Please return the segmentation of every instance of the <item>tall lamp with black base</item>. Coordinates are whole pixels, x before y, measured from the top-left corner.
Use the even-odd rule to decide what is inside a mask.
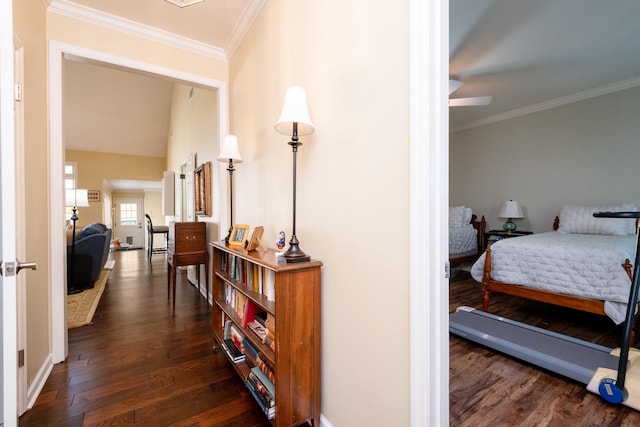
[[[289,247],[279,259],[279,261],[288,263],[309,261],[310,257],[303,252],[299,246],[299,242],[296,235],[296,168],[298,147],[302,145],[297,137],[313,133],[314,128],[309,116],[306,99],[306,93],[302,87],[292,86],[287,89],[285,100],[282,112],[275,126],[275,130],[280,133],[286,135],[291,135],[291,141],[287,144],[291,145],[293,154],[293,214],[292,235],[289,243]]]
[[[225,243],[228,243],[230,238],[233,227],[233,173],[235,169],[233,164],[235,159],[236,164],[242,162],[238,147],[237,137],[234,135],[227,135],[225,138],[222,149],[218,158],[218,161],[224,162],[228,162],[227,170],[229,173],[229,195],[230,199],[229,208],[230,212],[229,217],[229,224],[230,224],[227,236],[224,239]]]
[[[84,189],[67,189],[65,192],[65,205],[72,208],[72,215],[70,218],[73,224],[72,235],[71,257],[69,261],[69,274],[68,293],[70,294],[82,291],[82,289],[77,289],[75,285],[75,272],[76,270],[75,245],[76,223],[78,219],[77,212],[78,207],[89,207],[88,196],[88,190]]]

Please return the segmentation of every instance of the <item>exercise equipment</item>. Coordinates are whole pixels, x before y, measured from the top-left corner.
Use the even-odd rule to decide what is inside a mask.
[[[640,351],[630,347],[636,307],[640,290],[639,270],[640,260],[640,239],[638,239],[626,316],[624,323],[622,340],[620,348],[613,349],[508,319],[468,307],[460,307],[449,316],[450,333],[580,382],[587,385],[588,390],[600,395],[608,402],[615,404],[623,404],[640,411]],[[602,218],[640,218],[640,212],[600,212],[593,215]]]

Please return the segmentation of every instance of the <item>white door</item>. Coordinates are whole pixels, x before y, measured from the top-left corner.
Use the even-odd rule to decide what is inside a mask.
[[[120,240],[122,247],[135,248],[144,248],[145,242],[145,227],[143,207],[143,199],[136,199],[116,198],[115,203],[114,226],[112,239],[116,237]]]
[[[2,359],[0,366],[0,379],[2,384],[0,400],[0,420],[4,426],[17,426],[17,315],[16,306],[17,302],[16,281],[16,248],[15,185],[15,146],[13,93],[14,85],[12,2],[0,2],[0,256],[3,274],[0,278],[0,320],[2,335],[0,342]]]

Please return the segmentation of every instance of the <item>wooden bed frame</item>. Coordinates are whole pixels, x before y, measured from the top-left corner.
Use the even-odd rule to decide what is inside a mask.
[[[604,301],[565,294],[557,293],[529,288],[523,285],[516,285],[499,282],[491,279],[491,247],[487,248],[482,282],[483,302],[483,311],[488,312],[489,308],[490,292],[496,292],[521,297],[533,300],[602,315],[606,315],[604,311]],[[631,280],[632,277],[632,264],[628,258],[622,265]],[[557,216],[554,221],[554,231],[558,231],[559,219]]]
[[[460,264],[464,262],[472,261],[476,261],[485,250],[485,241],[486,221],[484,216],[482,216],[481,220],[477,222],[477,217],[474,213],[470,222],[477,231],[477,250],[475,254],[470,254],[462,256],[455,256],[448,258],[451,266]]]

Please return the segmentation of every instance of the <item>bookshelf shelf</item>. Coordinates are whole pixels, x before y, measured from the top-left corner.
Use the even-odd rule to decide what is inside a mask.
[[[246,360],[234,363],[229,353],[225,353],[234,367],[274,426],[294,426],[307,423],[313,426],[320,426],[320,316],[321,262],[316,260],[290,264],[278,263],[273,250],[248,252],[241,248],[233,248],[222,243],[212,242],[213,296],[212,325],[215,349],[223,349],[222,341],[230,338],[244,352]]]

